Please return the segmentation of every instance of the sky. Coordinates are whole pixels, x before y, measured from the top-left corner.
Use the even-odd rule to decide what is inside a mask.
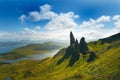
[[[106,37],[117,33],[120,32],[120,1],[118,0],[70,0],[22,0],[0,0],[0,40],[1,42],[14,41],[63,41],[67,42],[69,39],[69,35],[70,31],[72,31],[76,38],[80,39],[81,37],[85,37],[87,41],[91,41]]]

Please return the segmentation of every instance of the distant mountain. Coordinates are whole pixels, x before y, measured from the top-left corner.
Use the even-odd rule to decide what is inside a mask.
[[[23,42],[0,42],[0,54],[2,54],[12,51],[12,50],[20,47],[23,46],[27,45],[27,43]]]
[[[23,46],[15,49],[11,51],[4,54],[0,54],[0,60],[15,59],[16,59],[27,56],[33,54],[39,54],[49,52],[53,50],[57,50],[65,47],[68,45],[66,43],[62,43],[49,41],[50,42],[40,43],[42,44],[38,43],[33,43],[26,45]],[[12,44],[16,42],[14,42],[12,43],[8,43],[12,45],[14,45]]]
[[[22,47],[20,48],[33,48],[33,49],[38,51],[41,50],[54,50],[66,47],[68,45],[66,43],[62,43],[50,41],[46,42],[45,42],[41,44],[39,43],[32,43]]]

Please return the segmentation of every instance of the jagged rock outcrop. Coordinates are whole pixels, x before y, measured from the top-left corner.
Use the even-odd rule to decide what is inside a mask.
[[[89,52],[90,54],[89,59],[88,57],[87,62],[89,62],[93,61],[96,57],[95,53],[93,52]]]
[[[70,58],[70,60],[68,64],[68,66],[72,66],[78,59],[79,61],[80,55],[81,53],[83,55],[90,54],[89,59],[88,57],[87,62],[90,62],[94,60],[96,56],[94,52],[90,52],[86,42],[85,43],[85,39],[86,38],[82,37],[79,44],[77,38],[75,42],[75,40],[74,36],[72,32],[70,32],[70,47],[69,45],[65,52],[63,57],[57,62],[58,66],[60,64],[66,59]]]
[[[70,45],[73,45],[75,43],[75,39],[72,32],[70,32]]]
[[[85,43],[85,38],[83,36],[80,41],[79,48],[80,52],[84,55],[88,53],[89,53],[89,51],[86,41]]]
[[[79,49],[79,44],[77,39],[76,38],[75,47],[75,48]]]

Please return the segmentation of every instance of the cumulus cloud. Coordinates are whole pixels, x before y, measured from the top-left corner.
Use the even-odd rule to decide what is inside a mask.
[[[118,20],[115,22],[114,21],[115,29],[118,30],[120,32],[120,19]]]
[[[77,26],[77,25],[74,20],[75,19],[79,17],[79,16],[77,15],[73,12],[69,12],[65,13],[61,12],[62,13],[54,13],[56,12],[52,11],[52,7],[50,5],[46,4],[42,6],[40,6],[40,11],[35,11],[29,12],[29,16],[28,14],[27,19],[34,21],[48,20],[50,21],[46,24],[44,29],[50,30],[63,29],[72,28]]]
[[[22,22],[24,22],[26,18],[26,15],[22,14],[24,15],[21,15],[18,19]]]
[[[112,21],[110,16],[102,16],[96,19],[89,18],[91,19],[88,21],[83,21],[81,25],[80,24],[80,28],[91,28],[95,29],[96,27],[96,29],[105,27],[105,23],[108,22],[110,22],[108,24],[112,22],[110,21]]]
[[[112,20],[119,20],[120,19],[120,15],[117,15],[113,16]]]
[[[120,15],[108,16],[102,16],[96,19],[92,19],[91,17],[88,21],[83,21],[80,25],[75,22],[75,19],[79,18],[79,15],[78,15],[73,12],[69,12],[63,13],[64,12],[57,13],[53,11],[51,6],[47,4],[46,4],[42,6],[40,6],[40,11],[34,11],[30,12],[26,17],[26,15],[22,15],[19,19],[20,20],[23,22],[26,18],[27,19],[34,21],[49,20],[41,30],[41,27],[39,26],[37,26],[32,29],[27,27],[21,32],[19,33],[1,33],[0,35],[0,39],[11,39],[12,36],[13,34],[14,38],[13,37],[12,39],[20,39],[37,40],[44,40],[42,41],[49,40],[61,40],[68,41],[69,39],[69,32],[72,30],[76,38],[80,39],[82,36],[86,37],[87,42],[88,41],[97,40],[97,39],[106,37],[114,34],[120,32]],[[114,26],[111,28],[107,28],[105,27],[110,25],[111,24]],[[16,36],[16,38],[14,37]]]
[[[33,29],[36,30],[40,30],[42,28],[39,26],[37,26]]]
[[[48,23],[45,27],[45,29],[50,30],[64,29],[73,28],[77,26],[77,25],[74,21],[75,18],[78,18],[78,15],[76,15],[72,12],[67,12],[69,13],[61,13],[56,17],[54,18],[50,21]]]
[[[50,11],[52,9],[50,5],[46,4],[42,6],[40,6],[41,11],[44,12]]]
[[[41,26],[37,26],[33,28],[31,28],[25,27],[21,33],[18,33],[23,36],[23,35],[26,36],[24,35],[31,36],[32,36],[38,33],[38,30],[42,29],[39,27]]]
[[[108,22],[110,21],[111,17],[109,16],[102,16],[96,20],[97,23]]]
[[[109,36],[117,33],[120,32],[120,25],[119,27],[120,23],[120,19],[114,22],[113,19],[113,17],[114,19],[116,15],[112,17],[108,16],[103,16],[105,17],[102,16],[95,20],[96,19],[91,19],[88,21],[84,21],[80,24],[82,25],[79,25],[79,29],[78,29],[81,33],[78,34],[86,37],[88,41],[95,40],[99,39],[100,38],[108,37]],[[111,28],[107,28],[105,27],[110,25],[108,24],[112,24],[114,26]]]
[[[24,22],[25,19],[37,22],[38,21],[44,20],[48,20],[53,18],[57,16],[57,15],[58,14],[53,11],[52,10],[51,6],[47,4],[44,5],[39,7],[39,11],[33,11],[29,12],[29,14],[28,15],[24,15],[24,14],[19,17],[19,20],[22,22]]]
[[[112,19],[113,21],[113,25],[115,26],[114,31],[119,32],[120,32],[120,15],[114,15]]]
[[[52,9],[50,5],[46,4],[42,6],[40,6],[40,11],[35,11],[29,12],[28,18],[33,21],[36,21],[47,20],[51,19],[57,16],[57,13],[56,13],[50,10]]]
[[[80,26],[80,28],[100,28],[104,27],[104,24],[102,23],[97,23],[98,18],[97,20],[95,20],[91,18],[89,21],[83,21],[83,22]]]
[[[25,28],[24,29],[22,33],[24,35],[34,35],[32,34],[36,33],[36,31],[28,28],[27,27]]]

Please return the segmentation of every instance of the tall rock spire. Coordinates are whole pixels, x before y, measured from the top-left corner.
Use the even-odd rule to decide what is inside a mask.
[[[75,43],[75,39],[71,30],[70,35],[70,45],[71,45]]]

